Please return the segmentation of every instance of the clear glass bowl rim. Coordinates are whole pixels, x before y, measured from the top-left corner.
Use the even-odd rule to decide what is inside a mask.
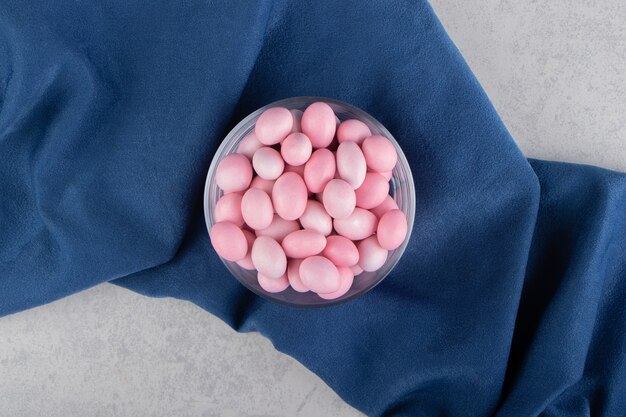
[[[358,119],[376,127],[382,135],[388,138],[394,146],[398,154],[398,164],[403,167],[408,196],[407,211],[403,210],[407,217],[408,229],[407,238],[400,247],[389,253],[394,255],[395,260],[391,265],[386,263],[385,272],[376,277],[373,281],[359,291],[349,295],[340,297],[334,300],[327,300],[320,298],[318,304],[303,304],[274,297],[272,293],[268,293],[251,286],[243,279],[238,276],[235,266],[240,268],[236,263],[225,260],[219,257],[226,268],[237,280],[249,290],[267,300],[294,307],[311,308],[328,307],[346,302],[362,295],[370,291],[384,280],[395,267],[402,257],[410,239],[414,225],[416,200],[414,183],[409,163],[401,147],[392,134],[376,119],[368,113],[348,103],[331,98],[316,96],[298,96],[284,99],[270,103],[256,110],[248,115],[229,131],[214,154],[206,178],[203,197],[204,215],[208,233],[214,223],[212,209],[209,204],[210,190],[215,180],[215,171],[218,163],[226,154],[225,149],[232,145],[232,141],[243,130],[254,124],[261,113],[269,108],[281,106],[290,109],[298,107],[307,106],[313,102],[322,101],[334,107],[340,107],[350,112]]]

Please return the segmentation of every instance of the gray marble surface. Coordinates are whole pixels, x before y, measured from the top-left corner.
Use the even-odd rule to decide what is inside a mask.
[[[345,417],[362,415],[346,404],[319,379],[295,361],[275,351],[267,340],[255,334],[240,335],[190,303],[168,299],[152,299],[106,284],[45,306],[0,319],[0,416],[39,416],[58,417],[89,416],[334,416]],[[626,172],[626,3],[622,0],[588,1],[570,0],[498,1],[492,0],[433,0],[433,6],[523,151],[530,157],[588,163]]]

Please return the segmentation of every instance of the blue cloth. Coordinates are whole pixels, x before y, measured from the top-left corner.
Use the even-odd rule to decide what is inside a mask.
[[[260,331],[281,351],[291,355],[321,377],[349,403],[371,416],[622,416],[626,407],[626,175],[586,166],[526,160],[515,145],[486,96],[426,2],[397,0],[368,2],[325,0],[311,2],[151,1],[57,2],[4,0],[0,6],[0,316],[48,302],[108,280],[149,296],[185,298],[214,314],[239,331]],[[204,178],[217,145],[235,123],[256,108],[278,99],[303,95],[329,96],[360,106],[386,125],[404,148],[417,184],[417,218],[406,254],[385,282],[359,299],[332,308],[305,310],[270,303],[248,292],[229,275],[210,246],[203,221],[201,196]]]

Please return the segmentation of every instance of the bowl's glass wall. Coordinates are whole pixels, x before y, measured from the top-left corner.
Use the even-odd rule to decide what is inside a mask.
[[[340,120],[355,119],[363,121],[373,133],[385,136],[394,144],[398,154],[398,160],[390,182],[390,193],[402,211],[406,214],[408,222],[409,238],[413,227],[415,211],[415,188],[409,166],[404,154],[395,139],[380,123],[367,113],[348,104],[332,99],[317,97],[296,97],[272,103],[252,113],[231,130],[218,149],[212,161],[206,180],[204,198],[204,209],[207,228],[210,230],[215,221],[214,216],[214,206],[223,194],[217,186],[215,180],[215,171],[220,160],[227,155],[235,152],[241,140],[254,129],[255,122],[263,111],[268,108],[280,106],[303,111],[313,102],[324,101],[331,106]],[[387,261],[380,270],[373,272],[365,272],[355,277],[352,288],[343,296],[334,300],[324,300],[312,292],[300,293],[290,288],[280,293],[271,294],[264,291],[258,284],[255,271],[249,271],[232,262],[222,259],[226,267],[241,283],[254,292],[268,299],[292,305],[315,307],[336,304],[355,297],[371,289],[385,278],[399,261],[410,239],[406,239],[402,246],[390,252]]]

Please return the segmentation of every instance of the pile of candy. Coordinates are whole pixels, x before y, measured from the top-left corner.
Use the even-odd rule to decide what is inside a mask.
[[[214,217],[216,221],[210,232],[212,245],[220,256],[249,270],[256,270],[259,284],[268,293],[282,292],[290,286],[297,292],[313,291],[325,299],[335,299],[345,294],[352,285],[354,277],[364,271],[376,271],[386,263],[388,252],[401,246],[407,236],[407,218],[389,194],[389,181],[397,161],[397,154],[393,144],[385,137],[372,134],[368,126],[359,120],[351,119],[340,122],[329,105],[323,102],[312,103],[304,112],[277,107],[264,111],[257,120],[254,130],[242,140],[236,152],[225,157],[218,164],[215,178],[218,186],[224,193],[215,206]]]

